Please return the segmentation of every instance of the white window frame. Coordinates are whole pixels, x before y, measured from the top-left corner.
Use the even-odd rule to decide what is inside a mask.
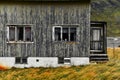
[[[61,42],[63,37],[62,31],[63,33],[63,28],[66,28],[61,26],[53,26],[53,28],[52,33],[53,31],[52,36],[53,41],[55,41],[55,28],[60,28],[61,30]],[[70,28],[74,28],[74,27],[66,27],[67,28],[68,28],[68,32],[70,33]],[[76,28],[76,37],[77,35],[78,30],[77,29],[79,27],[75,27]],[[71,35],[69,34],[68,34],[69,36]],[[66,41],[69,42],[70,42],[70,41]],[[77,41],[72,41],[75,42]],[[70,36],[69,39],[70,40]]]
[[[53,41],[55,41],[55,28],[60,28],[61,29],[61,33],[62,33],[62,26],[53,26]],[[61,39],[62,39],[62,35],[61,34]]]
[[[11,25],[6,25],[7,27],[7,43],[34,43],[32,39],[32,29],[33,25],[31,24],[9,24]],[[17,27],[19,26],[23,26],[23,40],[22,41],[18,40],[17,39]],[[25,38],[25,30],[26,26],[32,27],[31,28],[31,41],[26,41]],[[10,36],[9,31],[9,27],[10,27],[13,26],[15,27],[15,40],[14,41],[10,41],[10,37],[9,34]]]

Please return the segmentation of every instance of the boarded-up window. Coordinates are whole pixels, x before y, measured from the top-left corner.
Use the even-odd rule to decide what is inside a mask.
[[[68,27],[70,26],[65,27],[67,26],[54,26],[53,29],[53,40],[56,41],[76,41],[77,27],[72,26]]]
[[[8,25],[7,27],[8,35],[7,33],[8,37],[7,35],[8,41],[32,41],[31,28],[31,26],[29,25]]]

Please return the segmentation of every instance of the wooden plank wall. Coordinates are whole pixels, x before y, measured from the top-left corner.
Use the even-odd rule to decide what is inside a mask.
[[[79,3],[68,3],[70,2],[64,3],[59,3],[55,2],[49,3],[46,2],[42,3],[35,3],[20,4],[20,2],[16,4],[13,3],[11,4],[4,3],[3,5],[1,2],[0,7],[0,56],[7,57],[57,57],[78,57],[89,56],[90,51],[89,46],[90,48],[90,4],[88,3],[83,3],[85,4]],[[7,39],[6,34],[7,34],[6,27],[7,24],[33,24],[32,30],[33,38],[33,42],[35,43],[7,43]],[[68,42],[69,43],[63,42],[54,42],[52,39],[52,27],[56,25],[70,25],[75,24],[79,25],[79,28],[77,36],[77,42],[72,44]]]

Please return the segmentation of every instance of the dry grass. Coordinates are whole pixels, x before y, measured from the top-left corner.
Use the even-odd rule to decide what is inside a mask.
[[[111,48],[108,48],[107,51],[108,55],[110,59],[116,59],[120,60],[120,48],[113,48],[115,49]]]
[[[66,67],[50,68],[40,68],[18,69],[13,68],[8,70],[0,71],[0,80],[120,80],[120,48],[116,48],[115,51],[114,55],[113,53],[113,49],[111,48],[107,49],[110,61],[106,63],[100,64],[92,64],[85,66],[78,66]]]

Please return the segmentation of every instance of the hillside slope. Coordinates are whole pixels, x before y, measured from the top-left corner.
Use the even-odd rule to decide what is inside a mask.
[[[108,36],[120,36],[120,0],[92,0],[91,5],[92,3],[91,8],[92,6],[91,10],[92,8],[91,16],[92,14],[91,19],[93,21],[106,21],[108,24],[107,28],[107,32]]]

